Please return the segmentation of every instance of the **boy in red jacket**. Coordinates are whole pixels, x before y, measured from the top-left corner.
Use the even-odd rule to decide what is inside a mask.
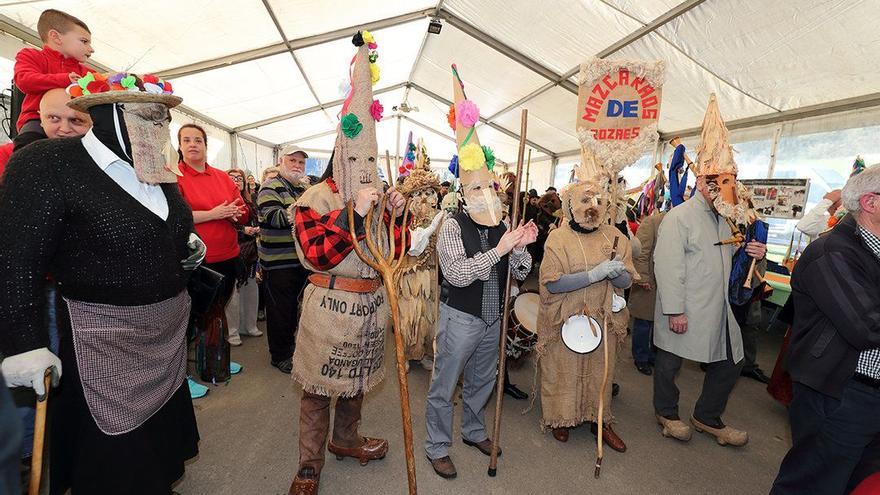
[[[17,124],[18,135],[15,140],[16,148],[46,136],[40,125],[39,114],[39,105],[44,92],[54,88],[64,88],[88,73],[88,68],[80,64],[90,57],[94,51],[91,46],[91,34],[86,24],[72,15],[52,9],[43,12],[38,20],[37,29],[43,44],[43,49],[24,48],[17,53],[14,69],[14,83],[25,94]]]

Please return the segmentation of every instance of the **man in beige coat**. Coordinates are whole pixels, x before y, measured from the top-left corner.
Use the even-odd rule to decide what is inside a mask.
[[[684,358],[708,364],[702,391],[690,421],[697,430],[714,436],[720,445],[744,445],[748,440],[747,432],[724,425],[721,417],[740,372],[743,359],[742,335],[727,298],[735,244],[722,242],[731,238],[732,228],[745,221],[745,206],[738,200],[736,180],[737,168],[714,95],[712,95],[703,124],[702,141],[698,149],[697,194],[665,215],[659,230],[654,256],[654,267],[657,286],[654,341],[658,349],[654,369],[654,406],[658,421],[663,427],[663,434],[684,441],[690,440],[691,430],[678,416],[679,391],[675,384],[675,378]],[[767,249],[764,244],[753,241],[746,245],[746,252],[755,259],[763,259]]]

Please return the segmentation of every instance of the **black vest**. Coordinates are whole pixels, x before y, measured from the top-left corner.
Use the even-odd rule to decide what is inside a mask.
[[[491,250],[496,246],[507,229],[503,223],[493,227],[478,226],[465,212],[461,212],[452,217],[460,226],[462,240],[466,253],[469,258],[483,252],[478,228],[488,228],[488,244]],[[446,295],[443,300],[448,306],[482,319],[483,280],[476,280],[467,287],[456,287],[445,281]],[[503,305],[504,287],[508,270],[509,257],[505,254],[495,266],[498,281],[499,295],[499,308]]]

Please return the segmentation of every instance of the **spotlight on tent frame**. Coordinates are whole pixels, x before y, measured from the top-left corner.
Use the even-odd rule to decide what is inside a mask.
[[[440,34],[442,28],[442,24],[440,20],[436,18],[430,20],[428,28],[428,33],[433,34]]]

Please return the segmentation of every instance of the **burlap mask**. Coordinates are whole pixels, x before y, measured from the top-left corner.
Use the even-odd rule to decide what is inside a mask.
[[[137,103],[130,102],[118,104],[122,111],[131,148],[131,158],[138,180],[148,184],[171,183],[177,182],[177,176],[181,174],[177,168],[177,156],[171,144],[171,138],[169,125],[171,120],[169,111],[166,105],[159,103]],[[119,133],[120,127],[116,126]],[[172,172],[171,166],[176,173]]]
[[[372,113],[373,98],[368,45],[360,45],[354,60],[350,98],[343,107],[341,118],[333,155],[333,178],[344,201],[354,200],[359,190],[371,186],[381,192],[383,187],[378,174],[378,148],[376,136],[376,122]]]
[[[497,226],[502,221],[502,203],[497,193],[500,187],[494,174],[485,169],[481,169],[486,173],[477,178],[472,178],[470,182],[463,184],[464,208],[474,222],[487,227]]]
[[[607,186],[607,181],[588,180],[571,184],[562,189],[561,196],[563,214],[568,221],[575,223],[582,228],[590,230],[595,229],[607,221],[610,203],[610,192]]]

